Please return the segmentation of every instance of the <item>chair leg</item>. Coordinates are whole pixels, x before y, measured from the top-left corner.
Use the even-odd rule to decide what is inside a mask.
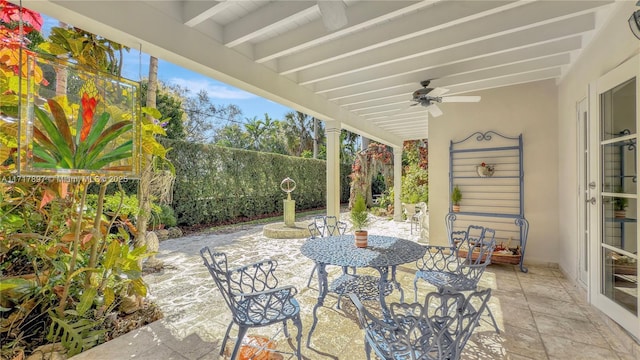
[[[496,333],[500,333],[500,331],[496,321],[491,310],[487,304],[486,308],[486,312],[487,311],[493,325],[496,331]],[[468,305],[473,311],[473,308],[471,304],[468,304]],[[480,320],[480,317],[479,316],[477,322],[481,321]]]
[[[496,331],[496,333],[500,333],[500,331],[498,327],[497,323],[488,304],[487,304],[486,308],[488,313],[490,317],[494,327]]]
[[[307,287],[310,287],[310,284],[312,280],[314,274],[316,273],[317,269],[317,264],[314,264],[314,266],[310,275],[307,285]]]
[[[296,337],[297,343],[297,358],[298,360],[302,360],[301,349],[302,329],[302,324],[301,319],[299,315],[296,315],[298,316],[292,318],[292,320],[297,329],[297,333]]]
[[[232,327],[233,323],[233,321],[231,321],[228,327],[223,340],[222,345],[220,352],[220,355],[223,355],[226,345],[227,342],[229,338],[230,331]]]
[[[417,302],[417,298],[418,294],[417,286],[418,278],[416,278],[418,277],[414,278],[414,302]]]
[[[240,326],[238,333],[238,335],[234,349],[232,354],[230,360],[236,360],[242,343],[242,341],[248,329],[248,327],[246,327]]]
[[[371,346],[365,337],[365,348],[366,356],[367,360],[370,360],[371,358]]]
[[[285,321],[287,320],[283,321],[283,326],[284,334],[286,338],[289,338],[289,334],[287,325],[287,321]]]

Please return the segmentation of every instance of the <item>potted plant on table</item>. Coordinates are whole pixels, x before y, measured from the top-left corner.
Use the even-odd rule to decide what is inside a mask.
[[[462,196],[460,188],[459,188],[457,184],[453,189],[452,194],[451,192],[452,208],[453,212],[459,212],[460,210],[460,202],[462,198]]]
[[[625,218],[626,216],[626,209],[628,206],[628,200],[627,198],[619,197],[614,197],[613,200],[614,214],[614,218],[619,218],[617,219]]]
[[[368,232],[364,229],[369,223],[369,215],[367,211],[366,203],[364,197],[358,193],[355,198],[354,204],[351,209],[350,216],[354,228],[355,244],[356,246],[362,248],[367,247],[368,239]]]

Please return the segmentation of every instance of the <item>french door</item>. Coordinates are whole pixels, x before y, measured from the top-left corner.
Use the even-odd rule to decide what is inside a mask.
[[[636,337],[640,336],[638,277],[638,247],[639,243],[638,220],[638,143],[640,91],[640,56],[635,56],[591,84],[589,91],[590,116],[589,125],[590,142],[589,163],[590,170],[586,193],[589,202],[590,222],[588,227],[590,267],[590,284],[589,289],[591,302],[598,308]]]

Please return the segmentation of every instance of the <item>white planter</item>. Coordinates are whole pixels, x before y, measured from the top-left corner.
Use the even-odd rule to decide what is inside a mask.
[[[491,169],[487,166],[482,166],[478,165],[477,167],[476,165],[476,171],[479,177],[490,177],[494,175],[495,170],[492,166]]]

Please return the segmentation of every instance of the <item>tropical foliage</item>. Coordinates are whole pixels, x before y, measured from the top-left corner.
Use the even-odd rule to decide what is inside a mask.
[[[404,143],[403,160],[403,168],[402,187],[401,202],[408,203],[414,204],[420,202],[428,203],[428,144],[426,140],[420,140],[416,141],[408,141]]]
[[[86,91],[82,93],[82,100],[76,129],[72,129],[67,120],[67,116],[59,103],[52,99],[47,100],[49,112],[35,106],[35,116],[41,127],[34,126],[33,159],[34,167],[52,169],[109,170],[120,170],[131,171],[132,164],[116,167],[105,167],[112,163],[124,159],[131,158],[133,153],[133,136],[129,135],[126,140],[114,146],[108,146],[120,140],[128,132],[132,132],[133,122],[129,120],[118,121],[107,127],[111,117],[108,112],[104,112],[94,120],[94,113],[98,101],[95,88],[91,81],[88,87],[92,89],[94,93],[89,96]]]
[[[133,118],[124,115],[123,103],[134,94],[112,81],[112,87],[102,87],[92,82],[96,77],[70,72],[56,60],[33,61],[29,84],[24,78],[27,73],[24,61],[32,61],[36,56],[35,52],[24,47],[27,43],[12,23],[21,18],[32,23],[22,27],[29,38],[38,38],[31,32],[37,32],[41,23],[39,15],[5,1],[0,0],[0,28],[3,46],[0,53],[0,272],[4,275],[0,281],[0,358],[25,359],[37,345],[61,341],[69,357],[107,340],[116,318],[130,299],[146,296],[146,286],[142,278],[141,260],[151,255],[145,247],[131,248],[130,237],[135,227],[116,227],[125,198],[118,196],[105,206],[107,184],[112,178],[101,179],[95,199],[90,201],[87,182],[64,182],[55,178],[44,179],[19,176],[16,171],[21,158],[30,157],[35,168],[43,170],[84,168],[97,175],[97,170],[119,170],[121,160],[131,157],[135,141],[127,133],[133,131]],[[121,64],[115,55],[123,47],[72,27],[54,32],[47,45],[39,47],[100,71],[118,73]],[[141,124],[142,152],[163,159],[167,150],[154,137],[165,132],[157,122],[150,120]],[[27,147],[19,147],[27,138],[18,138],[18,103],[32,100],[34,117],[32,138]],[[158,115],[153,109],[143,109],[147,113]]]
[[[366,204],[373,205],[372,192],[372,184],[374,176],[377,177],[381,172],[384,179],[391,185],[392,177],[392,165],[393,155],[385,145],[373,142],[372,141],[366,149],[357,153],[355,161],[353,162],[351,174],[349,176],[351,180],[350,189],[350,205],[352,206],[356,198],[356,194],[363,194],[365,197]]]

